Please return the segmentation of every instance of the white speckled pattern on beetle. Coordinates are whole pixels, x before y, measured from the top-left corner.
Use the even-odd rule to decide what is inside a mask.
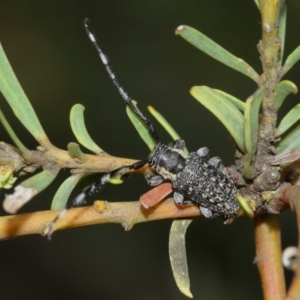
[[[224,215],[227,218],[236,216],[239,206],[235,197],[237,191],[233,182],[224,174],[208,163],[207,159],[199,156],[194,151],[187,156],[185,166],[182,171],[177,174],[175,179],[172,182],[174,189],[186,198],[203,206],[214,212],[216,216]],[[186,204],[190,204],[188,200]],[[182,204],[185,204],[184,200]]]

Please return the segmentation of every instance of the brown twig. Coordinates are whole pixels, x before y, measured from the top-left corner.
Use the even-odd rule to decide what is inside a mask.
[[[101,155],[82,154],[80,158],[76,157],[68,151],[60,149],[51,144],[47,147],[38,146],[36,150],[28,150],[27,157],[26,159],[20,155],[20,151],[16,148],[4,142],[0,142],[0,158],[1,166],[10,163],[12,171],[17,172],[23,169],[28,173],[34,172],[36,169],[41,168],[51,170],[59,168],[60,169],[71,169],[72,173],[104,172],[109,172],[114,169],[121,167],[130,165],[137,161],[137,160],[112,156],[105,153]],[[72,143],[73,144],[79,148],[79,145]],[[139,171],[143,171],[146,169],[144,168]]]
[[[263,70],[261,87],[264,87],[264,94],[262,102],[262,109],[260,117],[260,120],[256,161],[256,168],[260,167],[261,170],[266,161],[272,154],[270,150],[271,143],[274,139],[277,116],[276,111],[274,108],[274,92],[280,80],[280,75],[278,65],[278,60],[281,43],[281,41],[278,37],[278,23],[281,1],[265,0],[260,0],[260,6],[262,22],[262,38],[259,42],[257,47],[260,54]],[[270,185],[270,189],[274,189],[275,187],[274,183]],[[265,189],[262,186],[262,191]]]
[[[74,208],[67,211],[63,218],[60,218],[55,225],[54,230],[60,230],[74,227],[99,224],[108,223],[120,223],[126,230],[130,230],[134,224],[144,222],[172,218],[183,218],[200,216],[201,214],[197,205],[179,207],[175,204],[173,199],[168,199],[147,210],[141,205],[139,201],[127,202],[117,202],[95,201],[94,206],[79,208]],[[0,217],[0,240],[11,238],[24,235],[36,234],[47,235],[49,224],[54,218],[59,211],[42,211],[38,212],[17,215]]]
[[[285,298],[285,283],[283,269],[281,261],[281,238],[280,229],[279,216],[275,215],[265,215],[265,216],[254,219],[255,227],[256,255],[255,261],[258,267],[261,279],[264,297],[264,300],[281,300]]]

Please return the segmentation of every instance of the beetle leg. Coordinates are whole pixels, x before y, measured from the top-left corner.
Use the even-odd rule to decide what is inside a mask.
[[[164,179],[163,178],[162,176],[158,175],[145,174],[145,178],[148,184],[148,185],[152,186],[156,186],[162,183]]]
[[[203,147],[197,150],[199,151],[196,152],[198,156],[205,158],[208,158],[209,157],[208,153],[209,155],[209,149],[207,147]]]
[[[220,168],[218,167],[222,164],[223,166],[223,164],[220,158],[218,157],[214,157],[210,159],[208,160],[210,161],[208,161],[210,165],[214,166],[216,168]]]
[[[200,208],[200,210],[204,217],[208,218],[212,218],[214,217],[212,211],[209,209],[203,206],[198,207]]]
[[[181,205],[192,205],[194,202],[190,200],[186,199],[183,198],[185,197],[181,194],[175,191],[173,195],[174,201],[175,199],[176,204]]]
[[[173,195],[174,201],[175,199],[176,204],[181,205],[183,205],[184,197],[183,195],[175,191]]]
[[[212,158],[208,161],[208,162],[217,169],[225,175],[228,176],[228,175],[225,169],[224,165],[222,161],[219,157],[214,157]]]

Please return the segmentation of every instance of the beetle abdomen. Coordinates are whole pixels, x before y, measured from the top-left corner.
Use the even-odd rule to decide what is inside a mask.
[[[187,156],[185,166],[182,171],[178,173],[172,183],[174,188],[178,193],[182,194],[185,198],[197,203],[201,206],[209,209],[218,215],[224,215],[228,217],[236,216],[239,206],[236,200],[235,195],[237,191],[234,184],[225,174],[218,170],[208,162],[206,158],[202,157],[193,152]]]

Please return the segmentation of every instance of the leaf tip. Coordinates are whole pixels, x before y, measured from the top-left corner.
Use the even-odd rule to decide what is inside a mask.
[[[191,87],[189,93],[190,91],[190,95],[191,93],[192,95],[195,90],[196,86],[192,86],[194,87]]]
[[[296,85],[293,85],[292,89],[294,94],[297,94],[298,93],[298,89]]]
[[[153,107],[149,105],[150,106],[147,106],[148,111],[151,113],[155,110],[154,109]]]
[[[189,93],[190,91],[190,94],[194,96],[194,95],[198,93],[198,90],[202,87],[203,89],[203,86],[193,86],[192,88],[191,86]]]
[[[82,104],[78,103],[74,104],[76,105],[73,105],[72,109],[81,109],[83,112],[85,109],[85,108]]]
[[[184,29],[185,25],[181,25],[177,27],[175,31],[175,35],[179,35],[183,29]]]
[[[188,290],[186,290],[183,294],[188,297],[190,298],[194,298],[193,297],[192,293]]]

